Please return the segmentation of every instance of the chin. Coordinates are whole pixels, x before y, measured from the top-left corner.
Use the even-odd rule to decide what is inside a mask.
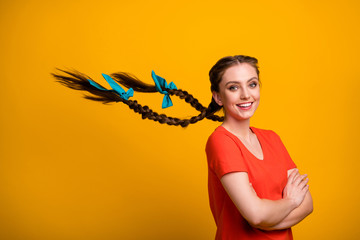
[[[252,114],[244,114],[240,115],[237,115],[233,116],[235,115],[230,116],[230,118],[235,119],[237,121],[241,121],[248,120],[254,115]]]

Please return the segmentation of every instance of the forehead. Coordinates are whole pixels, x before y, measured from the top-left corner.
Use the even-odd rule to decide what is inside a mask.
[[[254,77],[258,77],[257,74],[257,73],[254,67],[247,63],[239,63],[226,69],[223,75],[222,79],[222,83],[225,83],[229,81],[238,81],[242,82],[243,81],[245,82]]]

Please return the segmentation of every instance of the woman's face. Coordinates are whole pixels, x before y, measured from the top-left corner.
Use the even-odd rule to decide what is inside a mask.
[[[213,92],[213,96],[218,105],[223,106],[225,113],[225,121],[230,120],[243,120],[248,119],[253,116],[254,113],[258,106],[260,98],[260,89],[258,76],[254,67],[247,63],[240,63],[235,65],[228,68],[224,73],[221,81],[219,84],[219,92]]]

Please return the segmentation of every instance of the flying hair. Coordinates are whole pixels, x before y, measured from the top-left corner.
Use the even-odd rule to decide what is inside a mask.
[[[108,90],[96,82],[87,75],[75,70],[68,70],[56,69],[62,73],[51,73],[57,82],[71,89],[84,91],[91,95],[86,94],[84,98],[94,101],[101,102],[104,104],[122,102],[135,112],[140,114],[142,118],[152,120],[164,124],[175,126],[187,127],[189,124],[193,124],[206,118],[210,120],[222,122],[225,118],[214,114],[219,111],[222,107],[217,104],[213,98],[207,107],[203,106],[194,96],[183,90],[164,86],[151,85],[143,82],[133,75],[125,72],[114,73],[109,76],[103,74],[106,80],[114,81],[118,90],[119,87],[122,92],[116,91],[116,89]],[[139,104],[136,100],[130,100],[123,94],[124,90],[118,84],[127,87],[129,90],[137,92],[150,93],[161,91],[166,93],[171,96],[176,96],[183,100],[200,113],[190,118],[184,119],[169,116],[155,112],[147,106]],[[233,65],[245,62],[250,64],[254,67],[259,75],[257,60],[258,59],[242,55],[236,55],[229,57],[225,57],[219,60],[212,68],[209,73],[212,91],[218,91],[218,86],[225,70]],[[157,76],[164,81],[161,77]]]

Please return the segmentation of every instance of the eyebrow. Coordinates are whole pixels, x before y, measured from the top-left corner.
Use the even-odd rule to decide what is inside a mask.
[[[227,86],[228,84],[241,83],[238,81],[231,81],[229,82],[228,82],[224,85]],[[246,81],[249,82],[256,79],[257,80],[259,79],[257,77],[253,77],[248,80]]]

